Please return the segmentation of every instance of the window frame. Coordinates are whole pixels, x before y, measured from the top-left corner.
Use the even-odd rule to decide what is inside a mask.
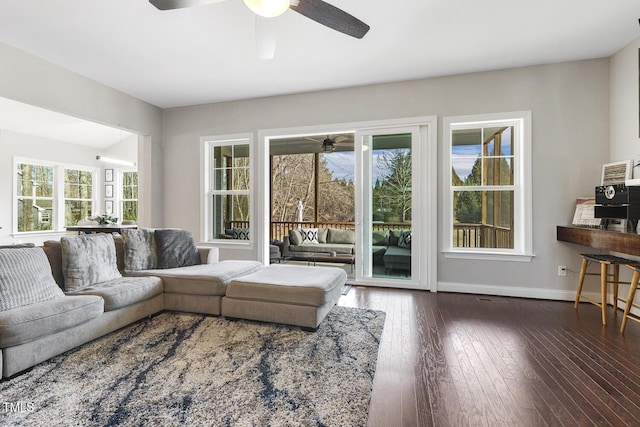
[[[139,209],[139,189],[140,191],[139,171],[134,168],[128,169],[124,169],[118,169],[117,174],[118,180],[116,184],[118,188],[118,190],[116,194],[117,198],[117,205],[119,210],[116,214],[120,221],[124,220],[124,202],[136,202],[136,213],[137,213],[135,221],[138,223]],[[124,173],[137,173],[137,178],[136,193],[138,197],[134,199],[128,199],[124,197]]]
[[[443,227],[443,247],[442,252],[446,258],[479,259],[528,262],[533,258],[532,225],[532,169],[531,111],[526,111],[444,117],[443,122],[443,205],[442,209]],[[477,191],[499,191],[514,188],[513,203],[514,249],[453,247],[453,207],[454,192],[462,187],[452,185],[451,173],[452,169],[452,134],[453,130],[492,127],[510,126],[514,127],[513,136],[513,185],[474,186]]]
[[[254,179],[255,175],[254,136],[251,132],[242,134],[222,135],[201,137],[201,174],[202,178],[201,185],[201,240],[205,242],[216,243],[216,245],[251,248],[255,245],[256,237],[255,232],[256,228],[254,211],[255,201]],[[211,162],[214,147],[237,146],[246,144],[249,148],[249,179],[248,190],[216,190]],[[224,239],[213,236],[213,195],[248,195],[249,229],[249,240]]]
[[[58,162],[30,158],[14,157],[13,162],[13,189],[12,208],[13,216],[12,233],[19,236],[32,235],[57,234],[66,232],[65,217],[65,202],[68,200],[91,200],[91,211],[95,216],[99,197],[99,192],[100,168],[96,167]],[[40,230],[18,231],[18,198],[23,196],[18,195],[18,164],[28,164],[53,168],[53,195],[50,199],[52,200],[52,217],[51,221],[52,225],[50,230]],[[78,199],[65,197],[65,170],[78,170],[91,172],[93,176],[92,183],[92,199]]]

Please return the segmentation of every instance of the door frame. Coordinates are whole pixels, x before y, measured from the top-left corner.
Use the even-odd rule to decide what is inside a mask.
[[[354,283],[360,285],[407,288],[437,291],[437,254],[438,242],[437,219],[437,178],[438,174],[437,143],[437,116],[420,116],[414,117],[357,122],[326,124],[308,126],[257,130],[256,143],[256,176],[262,177],[255,189],[257,218],[256,225],[258,252],[258,259],[263,262],[269,262],[269,236],[270,200],[269,185],[270,179],[269,160],[270,156],[269,141],[274,138],[295,136],[296,135],[356,132],[362,130],[379,130],[396,127],[418,126],[420,130],[417,146],[418,155],[414,162],[420,171],[420,181],[416,182],[419,208],[420,233],[418,237],[420,257],[416,271],[412,271],[412,280],[399,284],[391,281],[368,280]],[[356,230],[359,218],[362,214],[356,204]],[[361,183],[361,179],[356,175],[354,183],[357,187]]]

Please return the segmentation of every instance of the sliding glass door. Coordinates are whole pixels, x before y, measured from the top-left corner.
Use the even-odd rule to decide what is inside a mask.
[[[418,236],[420,236],[420,197],[418,184],[420,173],[418,164],[420,157],[419,152],[420,130],[419,126],[410,126],[358,131],[356,135],[356,176],[361,179],[361,185],[356,185],[356,228],[358,245],[356,281],[403,286],[417,285],[420,281],[420,246]]]

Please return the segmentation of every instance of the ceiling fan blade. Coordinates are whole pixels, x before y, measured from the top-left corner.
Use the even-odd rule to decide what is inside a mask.
[[[275,54],[277,39],[277,27],[276,29],[277,20],[270,18],[266,18],[256,15],[255,16],[255,34],[256,52],[259,59],[264,59],[266,60],[274,58]]]
[[[353,37],[360,39],[366,35],[370,28],[370,26],[344,11],[332,5],[321,0],[299,0],[297,6],[293,0],[289,8],[323,25]]]
[[[209,4],[217,3],[226,0],[149,0],[149,2],[159,10],[168,10],[191,7]]]

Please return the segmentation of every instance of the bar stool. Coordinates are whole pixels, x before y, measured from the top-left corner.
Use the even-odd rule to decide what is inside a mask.
[[[627,265],[640,266],[631,260],[616,256],[611,255],[591,254],[581,254],[583,259],[580,272],[577,292],[574,307],[577,310],[580,299],[584,299],[593,304],[601,308],[602,316],[602,324],[606,326],[607,294],[607,287],[609,283],[613,284],[613,295],[614,307],[617,307],[618,295],[618,287],[619,283],[628,284],[631,282],[619,282],[619,265]],[[586,275],[599,275],[601,286],[601,300],[597,301],[582,295],[583,282]],[[600,264],[600,273],[588,273],[587,269],[590,264],[596,262]],[[613,272],[609,274],[609,265],[613,266]]]
[[[640,266],[636,265],[628,265],[628,267],[634,270],[630,286],[629,294],[627,300],[619,299],[626,303],[625,307],[624,314],[621,325],[620,332],[623,333],[626,327],[627,320],[630,319],[640,323],[640,317],[634,314],[630,313],[631,308],[636,308],[640,309],[640,305],[634,304],[634,299],[636,290],[638,287],[640,279]]]

